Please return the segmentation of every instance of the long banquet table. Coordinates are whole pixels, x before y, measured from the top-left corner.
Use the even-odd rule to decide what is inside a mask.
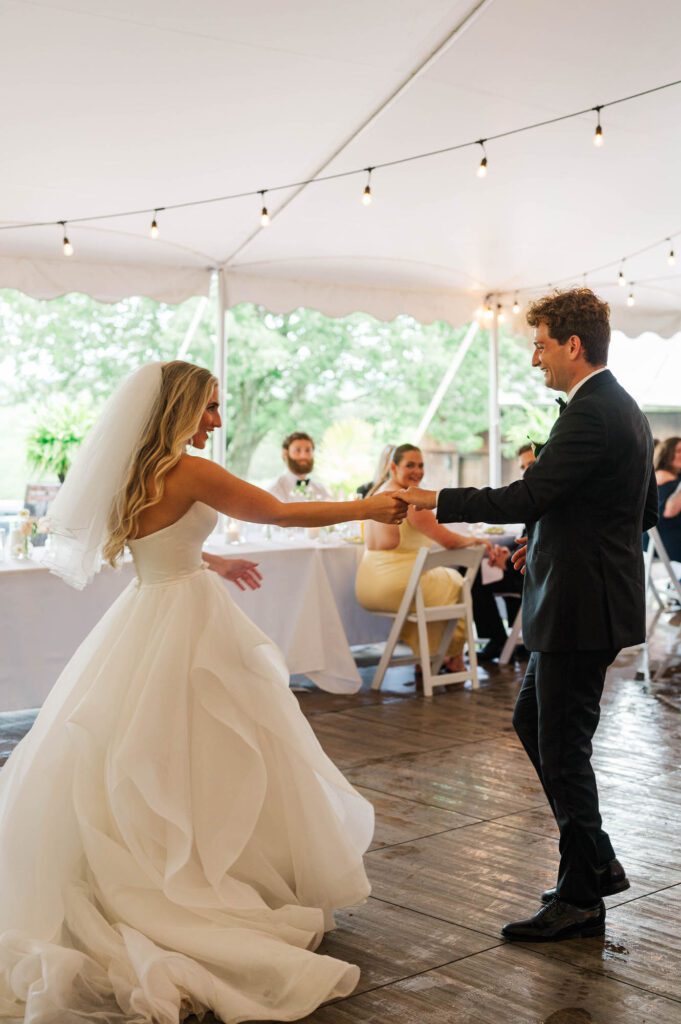
[[[220,539],[210,538],[205,549],[221,554],[258,561],[264,578],[261,590],[241,592],[234,584],[224,581],[233,599],[283,651],[291,674],[305,674],[322,688],[334,692],[355,692],[361,682],[348,645],[385,640],[389,622],[361,609],[354,596],[354,580],[363,547],[345,542],[328,544],[298,539],[294,542],[261,541],[227,546]],[[37,560],[0,562],[0,711],[40,706],[75,649],[115,599],[134,578],[134,566],[128,561],[115,571],[106,566],[83,592],[74,590],[46,570]]]

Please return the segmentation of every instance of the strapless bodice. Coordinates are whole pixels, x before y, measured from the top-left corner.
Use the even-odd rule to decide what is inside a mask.
[[[201,553],[204,542],[216,525],[217,513],[209,506],[201,502],[195,502],[185,514],[176,522],[145,537],[128,543],[140,582],[145,585],[180,580],[200,571],[202,567]]]

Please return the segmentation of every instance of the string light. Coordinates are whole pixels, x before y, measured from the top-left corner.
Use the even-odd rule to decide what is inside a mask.
[[[502,323],[505,321],[506,317],[502,304],[498,302],[497,307],[497,322]]]
[[[156,217],[158,213],[158,209],[154,209],[153,216],[150,227],[150,237],[155,240],[159,237],[159,231],[157,222]]]
[[[484,317],[486,320],[490,320],[493,318],[494,312],[492,307],[488,302],[485,307],[484,313]]]
[[[517,292],[516,291],[512,308],[513,315],[517,315],[520,311],[520,304],[519,304]]]
[[[602,147],[604,143],[604,137],[600,119],[600,113],[602,109],[602,105],[592,108],[597,114],[597,123],[593,139],[594,146],[598,147]]]
[[[367,168],[367,181],[361,197],[361,201],[364,206],[370,205],[373,199],[371,187],[371,175],[373,168]]]
[[[75,253],[72,245],[69,240],[66,233],[66,223],[67,222],[63,221],[58,222],[61,226],[63,230],[63,254],[66,256],[71,256]]]
[[[635,297],[633,291],[633,286],[634,282],[631,282],[631,289],[627,297],[626,303],[628,307],[633,307],[635,304]]]
[[[666,239],[670,242],[670,247],[669,252],[667,258],[667,262],[669,266],[674,266],[676,263],[676,258],[671,239]]]
[[[624,273],[624,265],[625,261],[622,260],[618,276],[618,285],[621,287],[625,287],[627,282],[626,277]]]
[[[265,204],[265,195],[267,190],[260,190],[260,194],[262,198],[263,204],[260,215],[260,223],[262,227],[267,227],[271,224],[271,219],[266,205]]]
[[[485,140],[480,139],[478,142],[482,149],[483,155],[477,170],[477,175],[480,179],[486,177],[488,168],[488,161],[485,148]]]

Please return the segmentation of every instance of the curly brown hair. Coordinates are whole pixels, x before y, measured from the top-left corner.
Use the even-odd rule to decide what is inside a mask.
[[[596,296],[590,288],[576,288],[565,291],[557,291],[530,304],[526,317],[529,325],[535,328],[542,323],[546,324],[550,337],[563,344],[573,335],[578,336],[582,342],[586,359],[592,365],[603,365],[607,363],[608,349],[610,340],[609,307],[607,303]]]
[[[654,464],[655,471],[667,471],[677,476],[677,472],[674,466],[674,461],[676,448],[677,444],[681,443],[681,437],[673,436],[660,442],[655,451]]]

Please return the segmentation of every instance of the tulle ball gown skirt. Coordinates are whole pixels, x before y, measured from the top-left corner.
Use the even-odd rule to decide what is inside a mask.
[[[150,582],[133,581],[82,645],[55,685],[31,732],[18,746],[0,775],[0,1018],[39,1024],[172,1024],[209,1009],[225,1022],[299,1019],[326,1000],[351,993],[360,975],[354,966],[314,952],[337,909],[364,901],[370,891],[361,859],[373,836],[373,811],[324,754],[288,688],[288,672],[278,651],[232,602],[221,579],[201,567]]]

